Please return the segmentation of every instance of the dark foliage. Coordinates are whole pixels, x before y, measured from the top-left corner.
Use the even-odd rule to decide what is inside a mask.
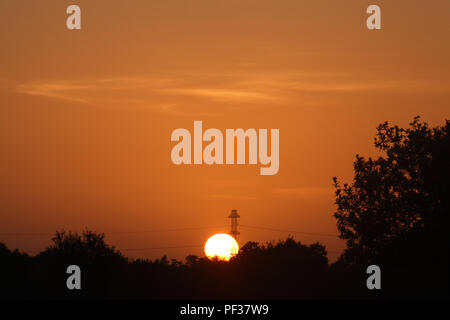
[[[375,159],[357,156],[354,165],[355,176],[352,183],[341,185],[335,177],[337,211],[335,215],[340,236],[347,241],[347,248],[336,263],[329,265],[325,247],[318,243],[305,246],[291,238],[274,243],[247,242],[230,262],[214,261],[190,255],[182,262],[164,257],[154,260],[129,260],[113,247],[106,243],[103,235],[87,230],[80,235],[76,233],[56,232],[52,245],[35,257],[9,250],[0,242],[0,298],[59,298],[66,299],[89,298],[160,299],[286,299],[347,298],[417,298],[448,297],[449,247],[450,153],[450,121],[441,127],[431,128],[416,117],[408,129],[404,129],[384,123],[378,127],[375,146],[385,154]],[[379,264],[382,274],[382,290],[368,290],[366,286],[366,268],[371,264]],[[82,273],[82,290],[67,290],[66,285],[66,267],[73,264],[80,266]]]
[[[449,252],[450,182],[450,121],[446,121],[444,126],[431,128],[417,116],[407,129],[401,128],[384,123],[378,126],[374,145],[385,154],[375,159],[370,158],[366,159],[357,155],[354,164],[355,173],[353,183],[340,185],[335,177],[337,211],[335,213],[341,238],[347,240],[347,248],[337,264],[352,270],[360,270],[364,265],[378,264],[384,272],[385,292],[394,296],[413,297],[436,296],[440,297],[448,293]]]
[[[126,298],[173,299],[270,298],[274,299],[287,298],[317,298],[322,296],[327,284],[328,264],[325,248],[321,244],[303,245],[291,238],[275,243],[259,244],[252,241],[243,246],[241,252],[229,262],[216,261],[189,255],[185,263],[175,260],[168,260],[165,256],[160,259],[128,261],[116,250],[105,243],[103,235],[87,230],[81,235],[63,232],[57,233],[53,240],[53,245],[33,258],[16,252],[12,253],[5,246],[0,247],[3,261],[8,261],[8,269],[1,273],[11,279],[20,279],[21,281],[2,282],[2,298]],[[66,285],[66,267],[73,264],[80,266],[82,273],[82,290],[67,290]]]

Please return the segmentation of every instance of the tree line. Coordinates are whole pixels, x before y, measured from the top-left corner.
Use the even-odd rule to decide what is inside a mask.
[[[262,243],[247,242],[230,261],[226,262],[190,255],[183,262],[163,256],[159,259],[128,259],[118,250],[106,242],[104,234],[88,230],[81,233],[57,231],[50,246],[35,256],[30,256],[17,250],[12,251],[0,242],[0,298],[50,298],[73,299],[96,298],[143,299],[286,299],[449,298],[449,266],[450,136],[450,121],[446,120],[443,126],[431,127],[417,116],[407,128],[393,126],[386,122],[378,126],[374,144],[382,153],[378,158],[367,158],[357,155],[354,164],[354,175],[352,183],[343,183],[334,177],[336,210],[334,214],[340,237],[346,241],[346,249],[335,263],[328,262],[326,247],[319,243],[305,245],[291,237],[275,242]],[[82,290],[67,290],[67,265],[79,265],[82,271]],[[378,265],[381,271],[381,290],[368,290],[366,269],[370,265]]]

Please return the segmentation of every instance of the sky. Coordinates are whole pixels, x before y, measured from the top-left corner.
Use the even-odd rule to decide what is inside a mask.
[[[377,156],[373,143],[377,125],[385,120],[405,127],[417,114],[432,125],[438,125],[450,118],[450,2],[446,0],[424,1],[403,0],[391,1],[214,0],[116,1],[50,1],[0,0],[0,240],[10,248],[35,254],[50,244],[51,234],[60,229],[80,231],[86,228],[107,234],[105,240],[130,257],[158,258],[165,254],[170,258],[182,259],[188,254],[204,255],[201,246],[211,234],[230,231],[228,215],[233,208],[241,214],[240,243],[284,239],[290,232],[244,227],[249,226],[295,231],[294,238],[306,244],[318,241],[326,245],[331,260],[335,260],[346,244],[337,237],[332,176],[349,183],[352,178],[352,163],[356,155]],[[280,169],[277,175],[260,176],[259,165],[174,165],[171,160],[171,132],[179,127],[193,131],[194,120],[202,120],[204,129],[251,128],[280,129]],[[66,30],[66,7],[76,3],[81,9],[82,30]],[[367,30],[365,9],[372,3],[381,7],[381,30]]]

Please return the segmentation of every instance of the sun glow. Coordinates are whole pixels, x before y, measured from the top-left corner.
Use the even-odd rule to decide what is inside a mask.
[[[210,259],[217,258],[220,260],[229,261],[231,257],[237,254],[239,250],[239,246],[235,239],[231,236],[227,234],[215,234],[208,239],[205,245],[204,249],[206,256]]]

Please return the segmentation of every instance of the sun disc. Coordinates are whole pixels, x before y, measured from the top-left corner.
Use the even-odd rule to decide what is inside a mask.
[[[222,260],[229,261],[232,256],[237,254],[239,250],[239,246],[235,239],[231,236],[227,234],[215,234],[208,239],[205,245],[204,249],[206,256],[210,259],[216,258]]]

